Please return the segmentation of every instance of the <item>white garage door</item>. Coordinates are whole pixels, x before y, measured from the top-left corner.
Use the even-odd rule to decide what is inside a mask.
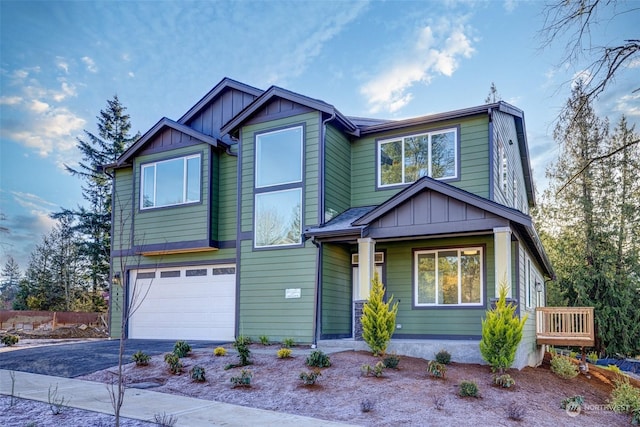
[[[152,270],[135,270],[130,273],[129,302],[134,311],[129,320],[129,338],[160,339],[233,340],[235,333],[235,265],[210,265],[173,268],[160,268]]]

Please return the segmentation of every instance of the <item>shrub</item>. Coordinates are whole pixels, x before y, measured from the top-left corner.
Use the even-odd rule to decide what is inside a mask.
[[[474,381],[462,381],[458,390],[458,394],[462,397],[480,397],[480,389],[478,389],[478,384]]]
[[[527,411],[526,405],[517,403],[512,401],[508,406],[506,410],[508,418],[517,421],[522,421]]]
[[[299,374],[299,378],[303,381],[304,385],[314,385],[321,373],[318,369],[314,369],[314,370],[307,372],[304,371]]]
[[[193,380],[198,382],[202,382],[206,381],[205,374],[205,368],[201,366],[197,365],[196,365],[191,369],[190,373]]]
[[[265,346],[271,345],[270,344],[269,337],[265,335],[261,335],[259,338],[260,343]]]
[[[217,347],[216,347],[213,352],[215,356],[220,357],[220,356],[224,356],[227,354],[227,350],[223,347],[219,347],[221,346]]]
[[[620,368],[616,365],[608,365],[606,369],[607,369],[619,375],[623,375],[623,374]]]
[[[295,340],[292,338],[284,338],[282,342],[282,346],[286,348],[290,348],[295,346]]]
[[[373,410],[375,406],[375,403],[372,401],[368,399],[364,399],[361,403],[360,408],[361,406],[361,412],[365,413],[369,412]]]
[[[391,338],[395,330],[395,322],[398,306],[397,302],[392,306],[393,297],[392,295],[386,303],[383,300],[385,291],[376,271],[372,282],[372,286],[369,297],[363,307],[363,313],[361,318],[362,328],[362,336],[364,340],[370,348],[374,355],[380,355],[384,353]]]
[[[239,366],[245,366],[251,364],[250,357],[251,353],[249,347],[250,341],[247,337],[239,336],[232,345],[236,350],[238,352],[238,356],[240,360]]]
[[[434,405],[437,410],[441,410],[444,409],[446,401],[445,396],[435,395],[433,399]]]
[[[480,342],[480,349],[482,357],[491,366],[492,370],[502,373],[512,365],[514,361],[518,345],[522,338],[522,330],[527,318],[526,314],[521,320],[515,315],[516,305],[506,303],[507,289],[503,282],[500,288],[499,297],[495,308],[487,311],[486,318],[482,320],[482,338]]]
[[[551,371],[561,378],[566,379],[570,379],[576,377],[578,374],[578,368],[568,359],[562,356],[553,356],[551,362]]]
[[[383,374],[385,367],[384,362],[380,361],[373,366],[373,367],[368,364],[363,365],[361,369],[362,374],[366,376],[372,375],[373,376],[378,377],[378,378],[383,376]]]
[[[132,361],[135,362],[136,366],[146,366],[148,365],[151,358],[149,355],[141,351],[138,351],[132,355]]]
[[[240,376],[235,377],[231,377],[230,381],[233,385],[233,387],[251,387],[252,371],[243,369]]]
[[[640,408],[637,409],[632,412],[632,417],[631,424],[634,425],[640,425]]]
[[[445,378],[446,370],[447,370],[446,365],[443,364],[433,360],[428,363],[427,372],[432,376],[438,378]]]
[[[621,413],[637,414],[640,409],[640,389],[637,388],[630,384],[629,379],[624,376],[620,376],[613,381],[615,385],[610,395],[610,399],[608,399],[609,406],[613,411]]]
[[[183,365],[178,355],[174,353],[167,353],[164,357],[165,362],[169,365],[169,371],[175,375],[180,374],[183,370]]]
[[[158,426],[165,427],[174,427],[178,421],[177,417],[171,414],[166,414],[166,412],[161,413],[155,413],[153,418],[153,422]]]
[[[183,341],[177,341],[174,346],[174,350],[172,351],[180,358],[185,357],[192,351],[191,347],[187,342]]]
[[[503,388],[510,388],[515,385],[515,380],[508,374],[501,374],[503,375],[494,376],[494,384]]]
[[[320,368],[327,367],[331,366],[330,357],[319,350],[314,350],[316,351],[311,352],[309,356],[306,359],[306,364],[311,367],[316,367]]]
[[[389,355],[383,359],[384,366],[387,368],[393,369],[397,369],[398,366],[400,361],[400,357],[396,354],[391,354]]]
[[[447,365],[451,362],[451,354],[447,351],[443,349],[439,351],[439,352],[435,354],[435,360],[439,363]]]
[[[587,361],[592,364],[596,364],[598,360],[598,353],[595,351],[591,351],[593,352],[588,353],[586,357]]]
[[[579,412],[584,403],[584,396],[580,395],[574,395],[574,396],[563,399],[561,403],[561,408],[566,410],[569,412]]]
[[[286,358],[290,358],[292,353],[292,350],[288,348],[280,348],[277,352],[277,357],[281,359]]]
[[[0,338],[0,342],[4,345],[8,347],[12,346],[18,343],[19,341],[19,336],[10,334],[6,334],[1,336]]]

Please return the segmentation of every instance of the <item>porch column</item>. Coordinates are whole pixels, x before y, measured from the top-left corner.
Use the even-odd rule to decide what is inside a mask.
[[[375,240],[368,237],[358,239],[358,256],[359,260],[358,264],[359,282],[359,286],[357,300],[365,300],[369,298],[371,286],[371,282],[373,278],[375,266]]]
[[[512,280],[511,233],[511,229],[508,227],[493,228],[494,236],[495,268],[495,294],[497,299],[501,283],[505,283],[508,289],[507,298],[513,298]]]

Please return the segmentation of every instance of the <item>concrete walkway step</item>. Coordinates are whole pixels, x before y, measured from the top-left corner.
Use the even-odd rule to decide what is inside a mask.
[[[123,417],[146,421],[152,421],[155,414],[164,414],[177,418],[177,426],[195,427],[200,426],[307,426],[312,427],[331,426],[340,427],[349,425],[325,420],[266,410],[157,392],[141,389],[127,388],[120,414]],[[0,370],[0,394],[9,395],[47,403],[49,399],[49,392],[57,388],[57,397],[65,399],[65,406],[113,415],[110,394],[105,384],[95,382],[14,371]],[[15,382],[11,377],[13,371]]]

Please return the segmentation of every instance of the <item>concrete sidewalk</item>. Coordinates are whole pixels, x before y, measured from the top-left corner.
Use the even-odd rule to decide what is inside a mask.
[[[283,413],[188,397],[162,393],[146,390],[127,388],[123,405],[120,413],[122,417],[147,421],[153,420],[155,414],[174,415],[177,419],[177,426],[244,426],[248,425],[263,426],[348,426],[340,423]],[[95,382],[14,371],[15,381],[13,382],[9,370],[0,370],[0,394],[12,395],[12,382],[14,385],[13,396],[47,403],[49,398],[48,393],[57,387],[57,396],[65,399],[65,406],[113,415],[113,411],[109,393],[105,384]]]

